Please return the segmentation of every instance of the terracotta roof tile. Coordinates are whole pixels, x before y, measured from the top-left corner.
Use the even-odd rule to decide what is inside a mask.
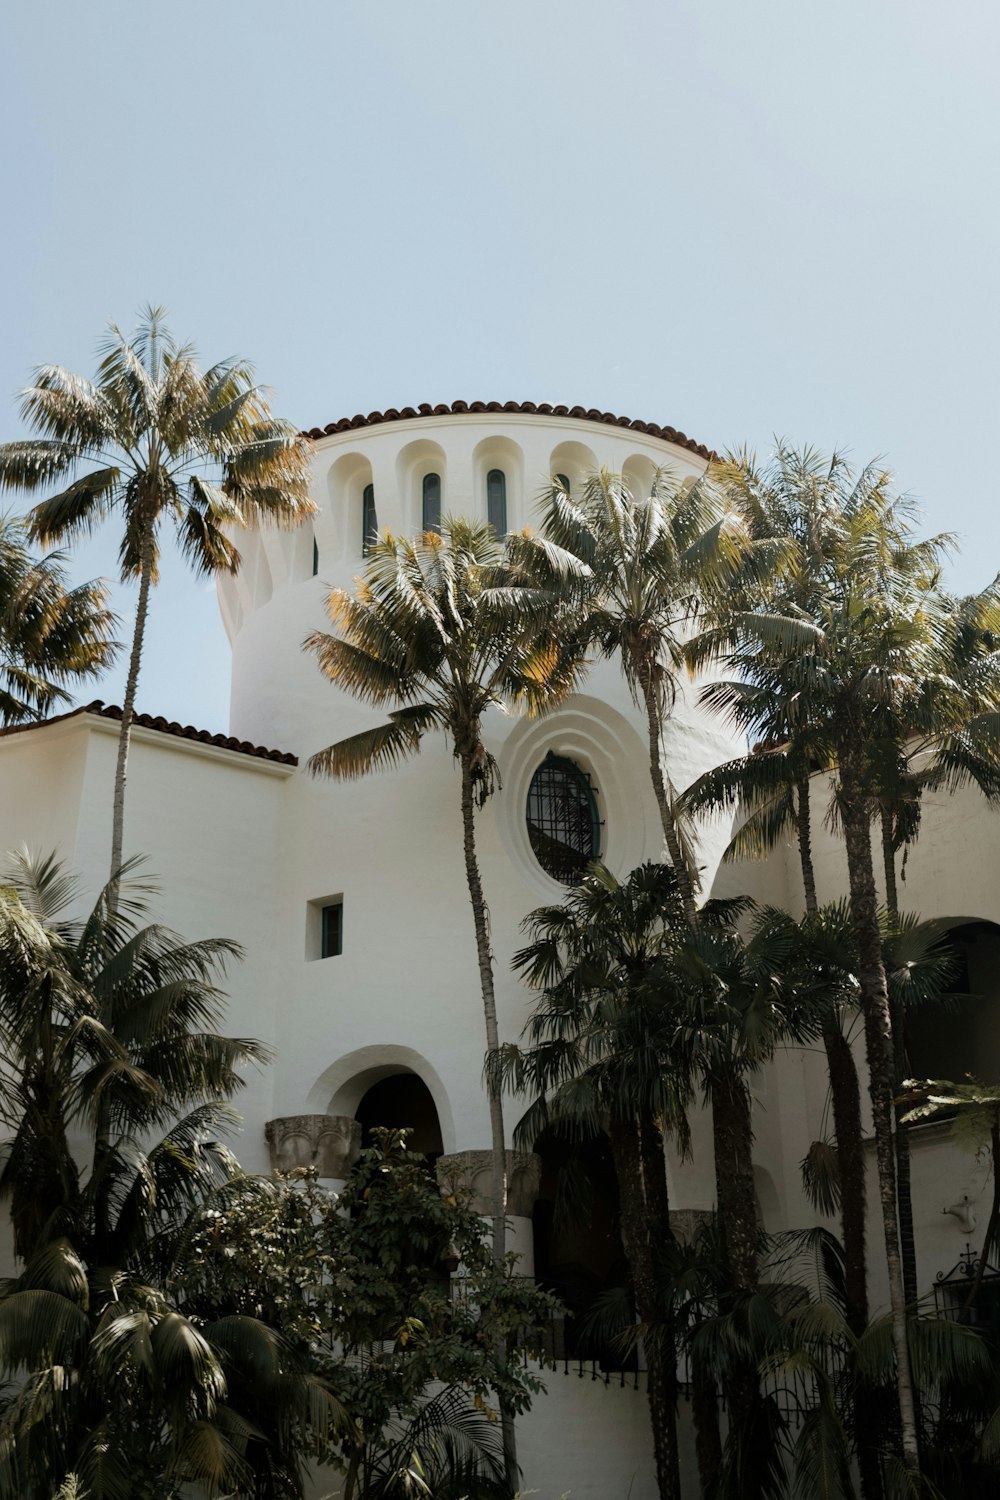
[[[718,458],[717,453],[672,427],[630,418],[579,406],[552,405],[548,403],[457,401],[449,404],[432,405],[424,403],[417,407],[390,408],[385,411],[374,411],[366,415],[360,414],[306,430],[303,435],[313,440],[355,429],[397,421],[455,415],[494,413],[535,414],[572,418],[621,427],[645,434],[684,448],[709,462]]]
[[[132,721],[134,725],[177,737],[210,745],[283,765],[296,766],[299,760],[294,754],[265,748],[233,737],[198,729],[191,725],[183,725],[160,716],[137,713]],[[93,714],[109,720],[120,721],[122,717],[122,707],[115,705],[107,705],[100,699],[50,719],[19,725],[14,725],[0,730],[0,735],[10,735],[42,727],[84,714]]]

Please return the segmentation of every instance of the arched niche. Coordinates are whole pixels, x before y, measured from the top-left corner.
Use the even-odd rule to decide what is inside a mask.
[[[352,452],[341,455],[330,468],[327,477],[328,504],[315,518],[315,535],[319,556],[319,572],[321,577],[328,563],[344,558],[359,559],[364,555],[363,538],[364,490],[373,480],[370,460],[363,454]]]
[[[573,498],[580,499],[586,481],[599,470],[599,465],[594,451],[585,444],[575,441],[566,441],[557,445],[550,454],[548,475],[544,476],[544,484],[547,491],[557,475],[563,475],[570,483],[570,492]]]
[[[907,1071],[911,1077],[946,1079],[961,1084],[969,1073],[987,1083],[1000,1083],[1000,925],[990,920],[958,917],[936,921],[942,941],[954,952],[955,972],[947,987],[956,999],[946,1005],[932,1001],[911,1007],[905,1018]]]
[[[441,445],[429,439],[421,438],[408,443],[400,450],[396,460],[396,479],[401,531],[406,536],[416,535],[422,530],[422,507],[423,481],[429,474],[438,474],[440,481],[442,518],[450,513],[446,455]]]
[[[478,521],[488,520],[487,499],[488,487],[487,483],[490,472],[497,471],[504,476],[506,496],[506,532],[518,530],[524,523],[524,454],[520,446],[508,437],[491,436],[478,443],[472,455],[473,485],[472,518]]]
[[[631,454],[622,467],[622,477],[634,500],[646,500],[651,493],[659,471],[656,465],[646,455]]]
[[[424,1087],[435,1111],[443,1152],[450,1153],[457,1149],[454,1121],[447,1092],[438,1073],[422,1055],[407,1047],[386,1044],[366,1047],[346,1055],[320,1075],[307,1096],[308,1111],[358,1118],[358,1111],[366,1097],[382,1082],[402,1076],[414,1076]],[[421,1097],[412,1086],[408,1086],[411,1102]],[[401,1092],[405,1103],[406,1089]]]

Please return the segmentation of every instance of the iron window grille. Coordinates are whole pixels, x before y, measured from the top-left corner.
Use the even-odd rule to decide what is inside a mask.
[[[939,1315],[984,1331],[1000,1333],[1000,1269],[989,1263],[981,1269],[981,1256],[967,1243],[964,1251],[949,1272],[938,1272],[934,1287],[935,1304]]]
[[[528,790],[526,816],[528,834],[532,849],[541,866],[556,879],[568,886],[577,883],[584,874],[589,864],[600,857],[600,822],[594,788],[590,776],[573,761],[550,753],[534,773]]]

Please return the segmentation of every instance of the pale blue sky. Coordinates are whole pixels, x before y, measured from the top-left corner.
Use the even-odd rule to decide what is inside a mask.
[[[249,355],[281,412],[306,427],[369,409],[466,398],[580,403],[671,424],[716,447],[768,444],[771,434],[888,458],[903,486],[923,499],[929,527],[957,529],[965,542],[955,586],[980,587],[1000,564],[991,460],[998,403],[998,194],[1000,11],[991,0],[758,0],[474,1],[171,0],[171,4],[9,0],[1,13],[5,319],[0,359],[0,436],[17,435],[15,395],[35,364],[52,361],[90,372],[102,328],[112,319],[129,328],[144,302],[166,303],[174,331],[209,358]],[[227,725],[227,649],[212,596],[171,558],[155,606],[139,707],[218,729]],[[80,573],[114,569],[114,535],[79,556]],[[122,673],[95,691],[120,700]]]

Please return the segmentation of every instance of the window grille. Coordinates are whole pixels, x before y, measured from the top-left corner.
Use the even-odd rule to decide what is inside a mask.
[[[594,789],[590,777],[574,761],[550,753],[535,772],[528,791],[526,816],[529,839],[535,856],[546,871],[564,884],[575,884],[585,874],[588,864],[600,857],[600,826]]]

